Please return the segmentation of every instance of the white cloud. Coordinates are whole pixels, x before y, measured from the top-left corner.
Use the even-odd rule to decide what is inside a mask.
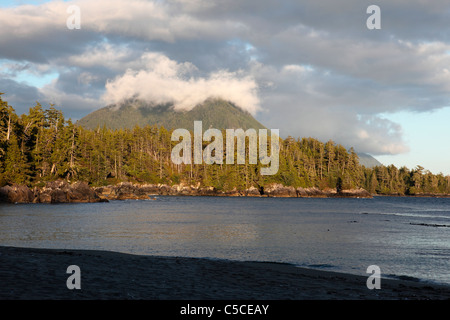
[[[211,73],[206,77],[194,77],[196,67],[189,63],[179,63],[159,53],[145,53],[142,58],[147,68],[138,70],[128,70],[123,74],[110,81],[106,85],[106,91],[103,98],[106,103],[113,104],[132,97],[143,99],[156,104],[169,102],[173,103],[176,110],[189,110],[211,97],[216,97],[231,101],[243,109],[254,114],[260,109],[260,103],[257,93],[258,87],[253,78],[240,71],[231,72],[223,70]]]
[[[373,94],[367,95],[367,91],[358,90],[357,81],[351,78],[343,78],[338,75],[311,68],[307,66],[293,65],[288,65],[277,68],[256,63],[252,66],[252,72],[258,83],[271,83],[261,91],[261,105],[264,110],[258,116],[262,123],[271,128],[278,128],[282,136],[290,135],[297,137],[311,136],[322,141],[332,140],[348,147],[353,147],[359,152],[365,152],[373,154],[392,154],[405,152],[409,149],[404,140],[402,129],[399,125],[375,114],[371,110],[379,104],[380,100]],[[405,102],[411,97],[393,94],[397,101]],[[376,87],[373,92],[378,92]]]
[[[133,59],[133,50],[126,47],[114,45],[107,43],[101,43],[94,46],[88,46],[82,53],[71,55],[63,60],[66,61],[59,61],[59,63],[66,63],[69,65],[83,68],[100,67],[109,68],[115,70],[123,70],[124,66],[123,63],[130,63]]]

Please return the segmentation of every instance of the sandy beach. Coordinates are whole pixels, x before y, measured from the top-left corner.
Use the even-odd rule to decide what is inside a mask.
[[[405,280],[381,279],[381,290],[369,290],[366,285],[367,277],[319,270],[300,268],[287,264],[256,262],[244,262],[176,257],[143,256],[104,251],[43,249],[0,247],[0,299],[5,300],[124,300],[266,300],[431,300],[443,300],[450,299],[450,287]],[[69,290],[65,284],[70,274],[66,273],[69,265],[76,265],[80,267],[81,275],[81,290]]]

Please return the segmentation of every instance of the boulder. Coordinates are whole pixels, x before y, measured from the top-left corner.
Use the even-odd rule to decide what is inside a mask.
[[[35,203],[82,203],[99,202],[108,201],[101,198],[94,189],[93,189],[85,182],[78,182],[71,184],[64,180],[58,180],[49,182],[43,188],[35,190],[36,196]]]
[[[70,203],[71,202],[99,202],[102,200],[101,199],[97,193],[91,188],[89,186],[86,182],[76,182],[68,187],[67,190],[67,197]]]
[[[304,188],[300,187],[299,186],[296,190],[297,197],[308,197],[308,194]]]
[[[311,187],[313,188],[305,188],[304,190],[306,193],[307,197],[327,197],[328,194],[321,190],[316,187]]]
[[[252,186],[246,190],[246,196],[253,197],[257,197],[261,196],[260,190],[257,188],[253,186]]]
[[[50,190],[50,195],[51,203],[66,203],[70,202],[66,191],[60,189]]]
[[[344,191],[340,192],[333,195],[333,196],[338,197],[357,198],[373,198],[373,197],[367,190],[360,188],[358,189],[342,190]]]
[[[123,182],[117,185],[113,185],[102,187],[95,188],[95,190],[102,199],[113,200],[146,200],[150,199],[148,195],[160,194],[159,190],[153,185],[134,185],[128,182]]]
[[[264,189],[264,194],[270,197],[297,197],[297,192],[295,188],[291,186],[284,186],[281,184],[271,184]]]
[[[7,185],[0,188],[0,202],[13,203],[32,203],[34,199],[34,194],[27,186],[23,185],[12,184],[11,186]]]

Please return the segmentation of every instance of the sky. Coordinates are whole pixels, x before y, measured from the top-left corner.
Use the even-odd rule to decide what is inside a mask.
[[[420,165],[434,173],[450,174],[450,154],[448,122],[450,117],[450,2],[446,0],[387,0],[371,1],[359,0],[283,1],[261,0],[106,0],[52,1],[0,0],[0,91],[6,94],[2,97],[20,114],[24,113],[38,101],[45,107],[52,103],[69,118],[76,120],[99,108],[133,97],[153,102],[172,102],[177,110],[188,110],[209,97],[219,97],[233,102],[269,128],[279,129],[282,137],[313,137],[324,142],[330,140],[360,152],[369,153],[386,165],[406,166],[411,169]],[[372,21],[374,12],[366,10],[374,3],[380,8],[380,29],[368,29],[367,20]],[[76,22],[72,5],[79,9],[79,28],[68,28]]]

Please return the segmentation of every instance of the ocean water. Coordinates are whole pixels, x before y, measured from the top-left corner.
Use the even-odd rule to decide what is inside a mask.
[[[148,255],[197,257],[219,259],[283,262],[305,267],[370,276],[366,272],[369,265],[376,265],[380,267],[382,277],[406,278],[419,281],[450,284],[450,198],[377,197],[373,199],[291,198],[188,197],[159,196],[154,200],[133,200],[86,204],[40,204],[0,205],[0,246],[77,249],[96,249]]]

